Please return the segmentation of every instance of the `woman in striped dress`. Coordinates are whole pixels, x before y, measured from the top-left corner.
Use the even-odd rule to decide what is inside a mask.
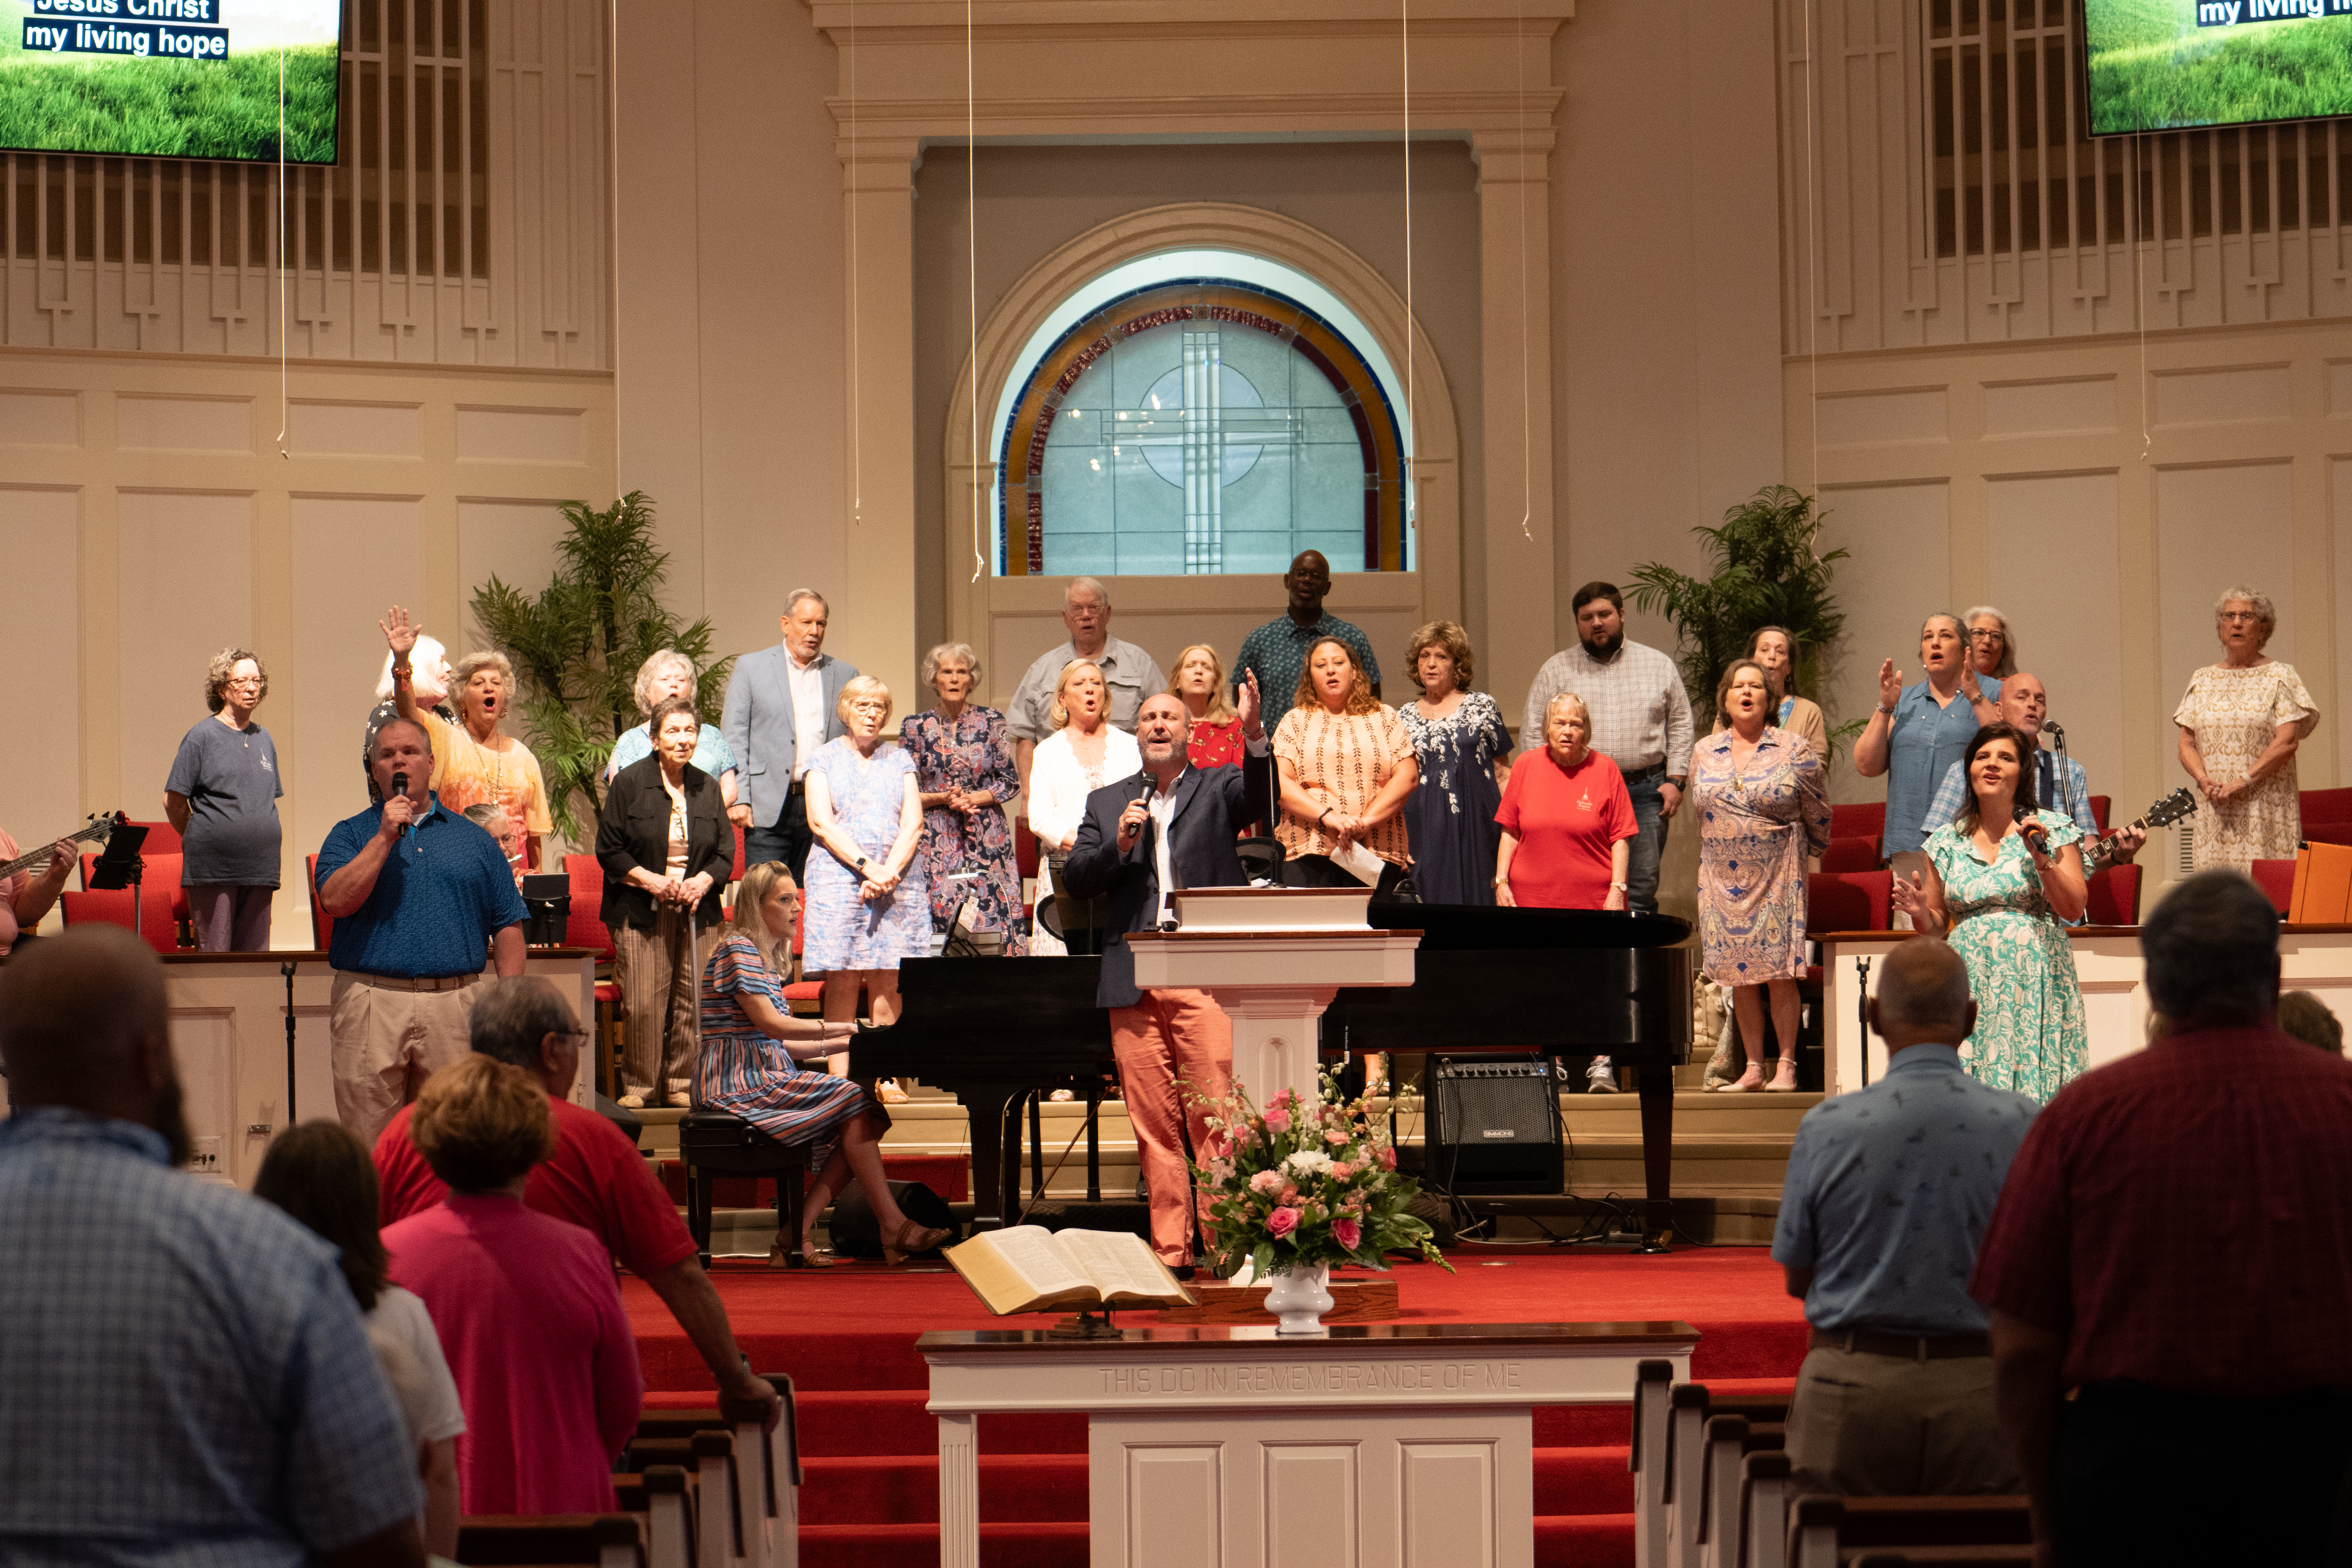
[[[785,1005],[782,989],[799,893],[785,866],[772,860],[750,868],[742,879],[725,935],[713,951],[703,973],[699,996],[701,1047],[697,1068],[699,1107],[740,1116],[782,1144],[811,1143],[811,1170],[800,1229],[804,1239],[826,1207],[854,1176],[880,1226],[887,1262],[894,1265],[939,1245],[950,1232],[917,1226],[898,1207],[886,1180],[877,1148],[889,1117],[859,1085],[800,1065],[799,1058],[822,1058],[845,1042],[855,1025],[792,1017]],[[772,1268],[814,1263],[806,1254],[787,1258],[781,1231],[769,1257]]]

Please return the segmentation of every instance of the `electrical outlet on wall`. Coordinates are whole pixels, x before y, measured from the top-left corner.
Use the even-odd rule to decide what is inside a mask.
[[[221,1157],[220,1140],[217,1136],[195,1137],[192,1142],[193,1153],[189,1163],[189,1170],[201,1174],[219,1174],[224,1169]]]

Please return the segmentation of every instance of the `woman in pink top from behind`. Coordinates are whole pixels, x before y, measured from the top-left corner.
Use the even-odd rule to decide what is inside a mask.
[[[643,1387],[635,1342],[605,1250],[593,1233],[527,1208],[521,1199],[529,1173],[553,1151],[546,1091],[519,1069],[482,1055],[434,1073],[419,1097],[411,1124],[414,1142],[451,1191],[445,1203],[383,1230],[392,1279],[426,1303],[459,1392],[467,1426],[456,1452],[465,1514],[609,1512],[616,1507],[610,1462],[636,1427]]]

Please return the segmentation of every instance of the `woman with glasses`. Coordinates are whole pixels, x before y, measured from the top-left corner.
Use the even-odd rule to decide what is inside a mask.
[[[1994,606],[1981,605],[1969,609],[1964,617],[1970,660],[1979,676],[2004,681],[2019,669],[2016,641],[2004,615]]]
[[[243,648],[225,648],[212,657],[205,693],[210,716],[184,735],[165,784],[165,816],[183,837],[183,883],[199,950],[205,952],[265,952],[270,947],[271,903],[279,882],[281,830],[275,802],[283,793],[273,742],[252,716],[269,688],[266,670],[256,655]]]
[[[2229,588],[2216,603],[2216,631],[2224,655],[2221,662],[2196,670],[2175,713],[2180,762],[2201,795],[2192,829],[2195,867],[2247,868],[2252,860],[2294,858],[2301,834],[2295,752],[2318,724],[2319,712],[2294,667],[2270,658],[2263,651],[2275,629],[2275,608],[2266,594],[2243,585]]]

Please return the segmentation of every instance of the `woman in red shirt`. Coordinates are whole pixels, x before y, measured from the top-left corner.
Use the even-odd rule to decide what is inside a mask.
[[[1215,650],[1207,645],[1193,645],[1179,653],[1168,692],[1185,702],[1191,720],[1187,761],[1190,767],[1203,769],[1242,763],[1245,753],[1240,721],[1228,702],[1224,667]]]
[[[1631,841],[1639,832],[1625,784],[1613,761],[1590,749],[1591,718],[1584,701],[1572,693],[1553,697],[1545,712],[1545,751],[1526,755],[1511,771],[1496,819],[1503,830],[1495,879],[1496,904],[1506,907],[1624,910]]]

